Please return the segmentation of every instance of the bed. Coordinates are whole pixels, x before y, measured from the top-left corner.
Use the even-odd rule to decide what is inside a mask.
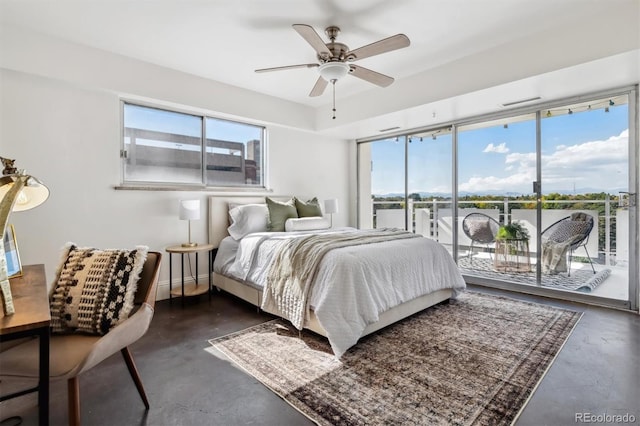
[[[389,241],[344,246],[326,251],[315,269],[308,297],[308,309],[304,309],[304,321],[296,323],[295,319],[288,318],[299,329],[305,328],[328,338],[334,353],[338,358],[360,338],[408,316],[454,297],[465,288],[465,283],[453,259],[443,246],[432,240],[412,234],[399,232],[399,236],[385,236]],[[367,234],[352,228],[337,228],[275,232],[254,232],[238,235],[230,228],[230,207],[242,206],[244,212],[252,206],[264,205],[265,197],[209,197],[209,243],[218,249],[214,263],[213,281],[215,286],[273,314],[283,316],[281,310],[275,310],[270,291],[265,289],[265,284],[275,268],[269,266],[285,251],[277,248],[304,239],[311,244],[318,239],[349,238],[353,235]],[[281,200],[287,200],[292,197],[272,197]],[[229,236],[229,228],[235,236]],[[380,238],[376,235],[368,238]]]

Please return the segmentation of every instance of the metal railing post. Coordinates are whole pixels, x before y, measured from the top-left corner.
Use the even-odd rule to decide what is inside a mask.
[[[505,225],[509,223],[509,209],[508,211],[509,205],[509,201],[508,197],[505,197],[503,203],[504,209],[503,224],[505,224]]]
[[[605,264],[610,265],[611,263],[610,256],[611,258],[610,240],[610,195],[606,193],[605,202],[605,246],[604,250],[605,252]]]
[[[432,236],[437,242],[438,240],[438,214],[437,203],[436,198],[432,199],[432,215],[433,219],[432,230]]]
[[[605,259],[603,263],[607,265],[615,265],[615,251],[613,251],[612,246],[616,241],[617,236],[611,236],[611,228],[616,224],[612,219],[612,203],[616,203],[608,194],[604,200],[580,200],[580,203],[596,206],[603,203],[605,207],[605,219],[603,223],[605,235],[605,239],[601,247],[598,236],[597,249],[598,253],[605,253]],[[505,224],[509,224],[509,219],[511,215],[509,212],[510,204],[518,205],[531,203],[531,200],[510,200],[507,196],[502,200],[465,200],[464,204],[480,203],[492,205],[497,209],[501,203],[504,207],[504,214],[500,221]],[[430,236],[437,241],[439,241],[439,204],[447,205],[448,201],[440,201],[434,198],[431,201],[431,211],[429,215],[430,227],[429,237]],[[416,202],[412,199],[408,199],[407,206],[407,214],[408,230],[413,231],[414,227],[412,218],[416,207]],[[382,205],[397,204],[402,201],[375,201],[371,199],[373,220],[377,222],[376,207]],[[553,202],[560,205],[573,204],[578,200],[554,200]],[[597,217],[598,229],[600,222],[600,216]],[[561,208],[548,210],[563,210]],[[428,201],[423,202],[429,206]],[[548,209],[542,209],[542,213]]]

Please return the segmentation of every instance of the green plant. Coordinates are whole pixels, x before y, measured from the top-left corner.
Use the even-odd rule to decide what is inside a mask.
[[[512,222],[508,224],[501,226],[498,231],[496,238],[504,240],[509,239],[523,239],[529,241],[530,237],[528,230],[519,222]]]

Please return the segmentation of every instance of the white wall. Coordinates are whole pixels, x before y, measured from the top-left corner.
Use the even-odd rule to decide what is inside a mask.
[[[52,192],[48,201],[34,210],[12,214],[9,221],[15,225],[22,264],[44,263],[49,283],[53,279],[61,247],[70,240],[84,247],[123,248],[141,244],[162,252],[166,246],[185,241],[187,234],[187,223],[178,220],[178,199],[201,198],[203,220],[192,222],[192,240],[204,242],[207,238],[206,215],[206,197],[213,193],[205,192],[115,190],[114,186],[120,184],[120,99],[117,93],[14,70],[0,69],[0,156],[18,159],[16,165],[44,181]],[[269,136],[268,157],[270,161],[268,181],[273,194],[314,195],[320,199],[338,198],[344,209],[333,218],[336,225],[346,225],[348,216],[349,165],[349,143],[313,133],[267,124]],[[159,298],[167,297],[168,267],[168,254],[161,268]],[[201,262],[200,274],[206,274],[205,262]],[[176,267],[173,274],[177,279],[180,269]]]

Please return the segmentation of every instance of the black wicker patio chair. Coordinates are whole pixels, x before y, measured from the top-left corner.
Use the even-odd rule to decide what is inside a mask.
[[[574,213],[571,215],[559,220],[546,228],[541,234],[543,245],[543,257],[550,244],[563,244],[567,245],[568,262],[567,267],[568,276],[570,276],[571,268],[571,263],[573,256],[573,252],[580,247],[584,247],[589,262],[594,274],[596,273],[595,269],[587,248],[590,233],[594,225],[594,219],[591,215],[584,213]]]
[[[463,232],[471,241],[468,255],[470,259],[473,252],[474,244],[481,244],[486,246],[491,257],[491,245],[495,243],[497,234],[500,227],[500,223],[488,215],[481,213],[471,213],[464,217],[462,224]]]

